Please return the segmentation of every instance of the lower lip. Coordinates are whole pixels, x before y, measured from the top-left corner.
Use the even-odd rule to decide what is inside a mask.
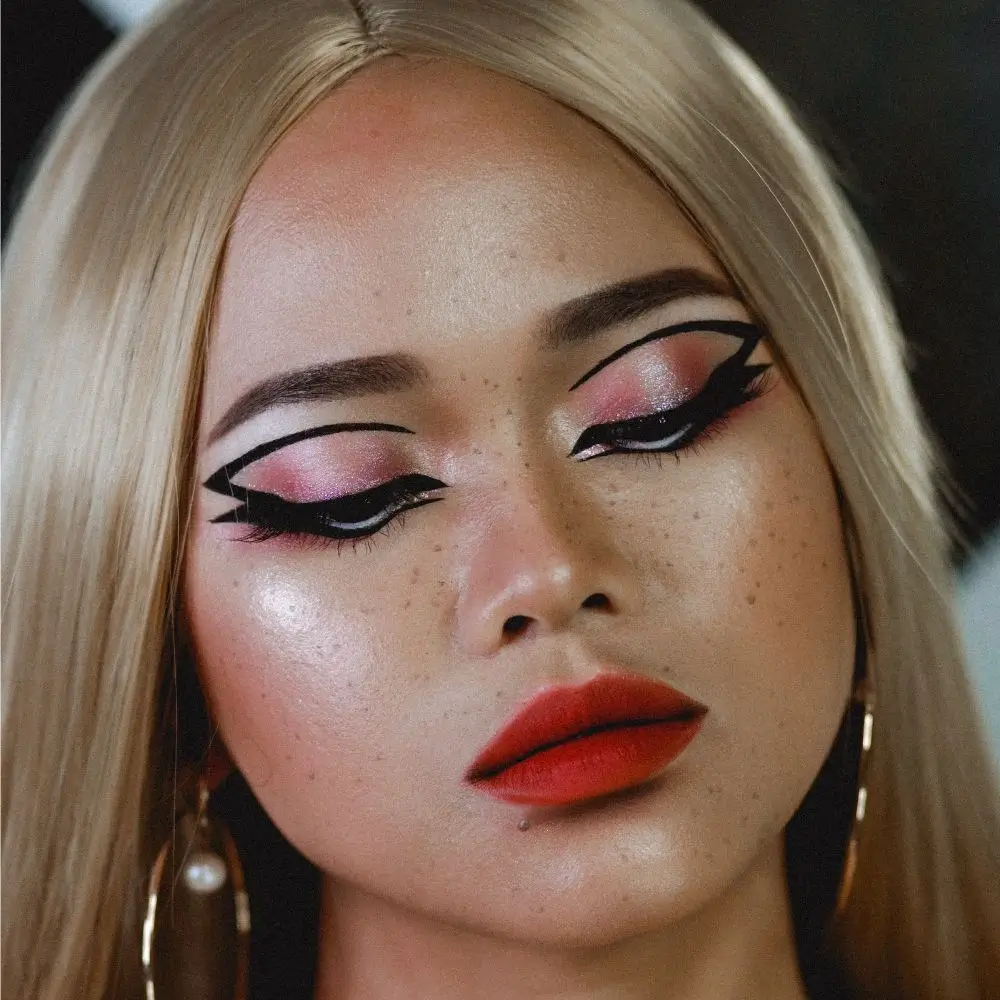
[[[703,719],[699,718],[623,726],[572,739],[532,755],[491,776],[474,780],[475,787],[504,802],[523,805],[556,806],[574,804],[637,786],[651,779],[677,757],[698,733]]]

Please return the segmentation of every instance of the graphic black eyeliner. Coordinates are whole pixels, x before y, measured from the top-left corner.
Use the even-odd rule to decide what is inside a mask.
[[[720,320],[694,320],[662,328],[618,349],[589,370],[570,387],[569,391],[573,391],[606,367],[623,356],[653,341],[684,333],[696,332],[723,333],[739,337],[744,342],[738,352],[741,361],[745,361],[763,336],[762,330],[753,324],[742,321]]]
[[[260,541],[283,534],[310,534],[340,540],[364,537],[378,531],[400,513],[443,499],[439,497],[426,497],[425,493],[447,487],[445,483],[421,474],[409,474],[357,493],[322,501],[304,503],[288,501],[276,495],[260,491],[244,490],[245,498],[241,505],[213,519],[211,523],[235,523],[256,526],[258,530],[242,540]]]
[[[261,541],[287,534],[353,542],[373,536],[408,511],[444,498],[425,495],[448,485],[423,474],[411,473],[362,491],[315,502],[291,502],[277,495],[237,485],[231,480],[245,468],[277,450],[311,438],[352,431],[379,431],[411,434],[415,432],[398,425],[372,422],[329,424],[296,432],[257,446],[216,471],[203,483],[206,488],[240,502],[236,507],[212,519],[212,523],[241,523],[254,529],[243,541]],[[575,389],[619,358],[654,340],[689,332],[715,332],[739,337],[741,346],[710,373],[701,392],[678,407],[624,420],[591,426],[581,434],[567,458],[601,445],[609,447],[580,461],[620,452],[643,454],[683,450],[734,408],[762,394],[763,377],[771,364],[746,365],[747,359],[764,334],[758,327],[742,321],[696,320],[659,329],[617,350],[591,369],[570,388]],[[669,440],[669,446],[657,448],[611,448],[614,443],[639,443]]]
[[[402,426],[383,423],[362,423],[354,422],[323,425],[296,432],[262,444],[223,466],[205,480],[203,484],[206,488],[223,495],[245,500],[246,490],[232,483],[231,479],[250,464],[281,448],[311,438],[344,432],[361,431],[384,431],[409,434],[415,433]]]
[[[212,519],[210,523],[239,523],[255,528],[242,541],[261,541],[287,534],[302,536],[310,535],[337,541],[354,541],[375,534],[405,512],[444,498],[426,497],[425,493],[447,487],[445,483],[421,474],[404,475],[362,491],[316,502],[293,502],[271,493],[241,486],[232,482],[232,478],[245,468],[279,449],[311,438],[352,431],[385,431],[412,434],[410,430],[399,425],[357,422],[323,425],[284,436],[256,447],[213,473],[203,484],[206,488],[240,502],[238,506]]]
[[[618,351],[590,371],[586,378],[636,347],[662,337],[695,330],[736,334],[744,341],[735,352],[712,371],[699,393],[679,406],[632,418],[591,426],[581,434],[567,457],[572,457],[597,446],[609,446],[617,442],[654,442],[671,438],[671,445],[660,448],[613,448],[586,457],[582,461],[614,453],[649,453],[679,451],[691,443],[711,424],[740,405],[760,396],[765,390],[762,379],[772,364],[746,365],[747,359],[762,336],[760,329],[750,324],[727,321],[698,321],[660,330]]]

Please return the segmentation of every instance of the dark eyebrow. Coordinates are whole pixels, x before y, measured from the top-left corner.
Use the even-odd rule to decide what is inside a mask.
[[[275,406],[306,402],[349,399],[366,395],[405,391],[430,378],[426,368],[414,355],[401,352],[363,357],[319,364],[279,374],[258,383],[240,396],[225,412],[210,433],[207,443],[211,444],[240,424]]]
[[[650,311],[679,299],[693,297],[726,297],[742,301],[736,289],[726,278],[718,277],[696,268],[671,268],[616,283],[567,302],[549,313],[543,323],[543,342],[546,348],[555,349],[583,341],[615,325],[625,323]]]
[[[210,445],[242,423],[275,406],[306,402],[337,400],[408,390],[428,380],[429,374],[423,363],[412,353],[397,352],[318,364],[276,375],[254,385],[231,404],[210,432],[206,443]],[[728,297],[740,300],[737,291],[728,280],[695,268],[671,268],[614,283],[564,303],[547,314],[541,324],[543,345],[550,351],[581,342],[615,325],[627,322],[675,300],[691,297]]]

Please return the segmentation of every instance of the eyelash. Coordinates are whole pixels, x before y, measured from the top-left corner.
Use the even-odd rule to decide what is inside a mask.
[[[353,553],[363,543],[370,552],[377,543],[377,537],[402,529],[408,512],[445,498],[425,496],[430,492],[444,488],[448,485],[423,475],[413,474],[396,479],[360,493],[312,504],[293,503],[269,494],[246,491],[246,498],[240,506],[214,520],[243,523],[252,529],[239,540],[254,543],[283,538],[299,547],[325,549],[335,545],[339,556],[347,545]],[[630,448],[612,447],[578,460],[585,461],[611,455],[626,455],[647,465],[655,461],[660,467],[664,454],[673,454],[678,463],[683,452],[699,454],[709,441],[721,434],[737,408],[764,395],[772,386],[770,364],[750,366],[743,365],[711,394],[718,397],[714,413],[704,413],[682,426],[676,441],[663,448]],[[661,430],[666,422],[680,423],[679,412],[695,413],[706,408],[707,385],[696,397],[679,407],[624,421],[591,427],[581,435],[570,456],[593,447],[632,440],[622,435]],[[363,507],[382,494],[387,501],[380,513],[387,514],[372,530],[358,534],[334,534],[325,529],[320,517],[337,522],[336,510],[344,511],[345,506]],[[271,507],[271,514],[254,511],[254,520],[250,520],[250,504],[253,499],[256,506]],[[588,437],[593,439],[582,448]]]
[[[379,536],[386,536],[395,531],[401,530],[405,524],[409,511],[415,508],[403,508],[370,533],[365,535],[349,537],[337,537],[313,532],[281,530],[270,525],[254,524],[251,531],[238,540],[245,542],[257,543],[281,537],[297,548],[309,550],[314,549],[326,550],[336,546],[336,555],[341,555],[345,547],[354,552],[363,544],[368,552],[374,551]]]
[[[260,542],[286,536],[300,543],[311,545],[328,545],[336,543],[339,551],[348,543],[354,550],[360,542],[370,543],[374,536],[386,532],[393,523],[400,528],[405,512],[444,499],[426,494],[445,488],[448,484],[421,474],[410,474],[355,494],[315,503],[295,503],[261,491],[241,490],[243,504],[213,521],[247,524],[251,529],[240,541]],[[370,530],[348,530],[351,524],[373,524]]]
[[[742,365],[734,371],[722,366],[714,372],[705,388],[695,397],[675,408],[621,421],[593,426],[581,434],[570,453],[570,457],[602,447],[607,448],[577,460],[584,461],[613,454],[627,454],[637,456],[674,454],[679,462],[682,451],[697,453],[706,442],[706,436],[713,437],[721,430],[734,410],[769,391],[773,383],[770,374],[770,364]],[[641,443],[643,434],[661,434],[660,440],[672,439],[670,444],[661,448],[616,448],[610,446],[616,442]],[[649,437],[649,441],[656,441],[657,437]]]

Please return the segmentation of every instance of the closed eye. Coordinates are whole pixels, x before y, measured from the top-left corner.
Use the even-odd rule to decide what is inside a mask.
[[[444,482],[421,474],[409,474],[360,492],[322,501],[303,503],[290,501],[271,493],[238,487],[243,502],[231,511],[212,519],[212,523],[237,523],[251,526],[254,530],[244,537],[244,541],[261,541],[287,534],[296,535],[313,535],[335,540],[360,539],[379,532],[402,513],[444,498],[427,495],[448,486]]]
[[[771,364],[745,365],[735,356],[715,369],[702,390],[695,397],[676,407],[624,420],[595,425],[582,432],[568,455],[584,461],[610,454],[636,452],[654,453],[679,452],[692,445],[710,428],[734,409],[764,394],[773,385],[768,376]]]

